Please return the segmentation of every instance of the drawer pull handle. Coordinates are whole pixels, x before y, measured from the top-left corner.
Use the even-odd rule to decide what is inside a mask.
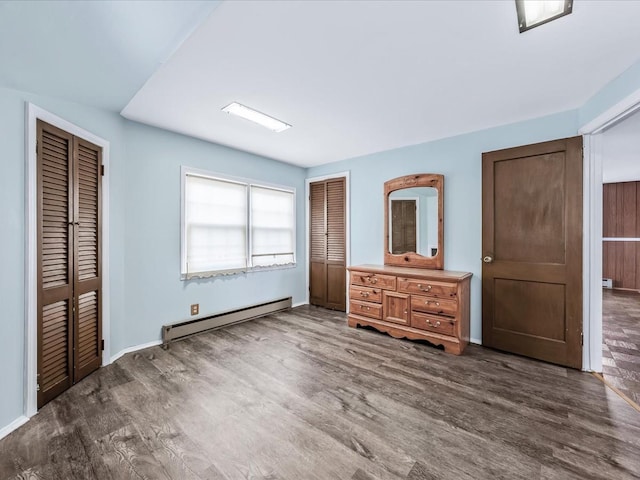
[[[425,304],[428,305],[432,303],[436,305],[436,306],[440,306],[439,302],[435,301],[426,301]]]
[[[427,320],[427,324],[430,326],[435,327],[439,327],[441,323],[439,322],[441,321],[436,321],[436,323],[434,324],[429,320]]]
[[[372,284],[376,284],[377,282],[377,278],[374,276],[369,276],[371,277],[367,277],[367,281]]]
[[[365,297],[369,297],[370,293],[368,292],[360,292],[360,294],[361,296],[367,298]]]
[[[362,309],[366,309],[368,312],[370,309],[370,307],[362,305],[360,305],[361,310]]]
[[[430,291],[432,288],[432,286],[430,285],[425,286],[427,287],[423,287],[422,284],[418,284],[417,286],[419,290],[426,292]]]

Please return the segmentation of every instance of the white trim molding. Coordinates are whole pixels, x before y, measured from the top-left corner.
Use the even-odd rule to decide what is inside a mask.
[[[109,222],[109,213],[110,145],[108,141],[61,118],[31,103],[25,102],[25,153],[26,171],[25,206],[26,235],[25,276],[25,360],[24,383],[24,416],[29,418],[37,413],[37,252],[37,157],[36,153],[37,131],[37,120],[39,119],[102,147],[103,151],[103,164],[105,168],[105,174],[102,178],[102,335],[105,345],[102,362],[104,367],[110,363],[110,321]]]
[[[603,214],[603,183],[602,170],[603,162],[602,133],[640,109],[640,88],[577,130],[584,138],[583,225],[583,333],[584,337],[583,360],[583,370],[598,372],[602,372],[602,276]]]
[[[603,241],[618,242],[640,242],[640,238],[634,238],[628,237],[630,238],[620,237],[606,237],[602,238]]]
[[[584,140],[583,207],[583,371],[602,372],[602,201],[603,189],[602,182],[601,135],[585,135]]]
[[[28,422],[29,418],[25,416],[20,416],[12,422],[4,427],[0,429],[0,440],[2,439],[21,426]]]
[[[577,132],[581,135],[595,135],[601,133],[640,109],[640,89],[634,92],[617,103],[580,128]]]
[[[161,339],[154,341],[126,348],[117,353],[110,358],[110,363],[113,363],[119,359],[126,354],[131,353],[149,348],[163,344]]]
[[[351,211],[350,206],[350,171],[343,171],[322,176],[312,177],[305,179],[305,233],[306,245],[305,243],[306,259],[305,271],[306,279],[306,299],[305,304],[309,304],[310,298],[310,290],[309,292],[310,283],[309,279],[310,273],[310,184],[316,182],[337,178],[345,178],[345,223],[346,235],[345,239],[346,245],[346,265],[347,269],[351,265],[350,216]],[[346,313],[349,313],[348,291],[349,287],[348,273],[346,273],[347,277],[346,282]]]

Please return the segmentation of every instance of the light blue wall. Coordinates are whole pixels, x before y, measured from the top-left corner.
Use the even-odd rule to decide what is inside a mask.
[[[350,194],[351,210],[351,261],[353,265],[365,263],[383,264],[383,185],[385,181],[395,177],[417,173],[439,173],[445,176],[444,218],[445,230],[445,269],[473,272],[471,295],[471,337],[481,340],[481,153],[526,144],[573,136],[577,133],[577,111],[570,111],[533,120],[352,159],[312,168],[307,173],[311,177],[350,170],[351,186]]]
[[[0,338],[0,429],[23,414],[25,213],[24,102],[29,101],[109,141],[111,145],[110,289],[112,355],[124,348],[159,339],[161,324],[187,318],[190,303],[200,303],[202,315],[291,294],[295,303],[305,299],[304,204],[304,178],[351,170],[351,245],[352,263],[382,263],[383,183],[389,178],[417,172],[441,173],[445,175],[445,269],[472,271],[472,338],[481,337],[480,303],[481,243],[481,152],[575,135],[578,128],[640,87],[640,66],[638,62],[600,91],[579,110],[330,164],[305,170],[215,145],[126,121],[114,113],[17,91],[0,88],[0,214],[0,309],[3,334]],[[179,281],[179,168],[181,164],[297,187],[297,236],[298,267],[294,269],[250,274],[235,277],[185,282]]]
[[[24,146],[25,101],[29,101],[99,136],[111,141],[111,179],[115,193],[124,182],[124,172],[123,168],[125,153],[123,138],[123,120],[116,114],[54,99],[29,94],[22,92],[0,88],[0,130],[2,134],[0,145],[0,289],[0,311],[3,333],[0,337],[0,383],[2,390],[0,397],[0,429],[23,414],[23,387],[25,304],[25,168]],[[111,247],[111,311],[114,319],[124,318],[124,197],[112,194],[110,239]]]
[[[292,295],[294,303],[305,301],[305,280],[304,193],[305,169],[135,123],[126,122],[126,140],[128,152],[127,179],[124,194],[127,207],[126,218],[126,335],[118,335],[114,340],[117,344],[116,350],[160,338],[161,325],[189,318],[189,306],[193,303],[200,303],[200,315],[207,315]],[[294,187],[297,192],[297,268],[285,269],[208,279],[180,281],[180,165],[203,169],[215,172]]]
[[[286,296],[293,296],[294,302],[305,301],[304,192],[305,169],[127,121],[115,113],[22,92],[0,88],[0,128],[3,133],[0,149],[0,308],[3,333],[0,337],[0,429],[23,415],[23,390],[25,303],[25,166],[24,149],[25,100],[30,102],[105,139],[110,142],[110,256],[111,356],[127,347],[158,340],[162,324],[188,318],[190,303],[200,303],[202,316]],[[297,188],[298,266],[292,269],[255,273],[211,280],[180,281],[180,164],[291,186]]]
[[[625,71],[600,90],[583,105],[579,110],[579,128],[595,118],[602,113],[631,94],[640,89],[640,59]]]

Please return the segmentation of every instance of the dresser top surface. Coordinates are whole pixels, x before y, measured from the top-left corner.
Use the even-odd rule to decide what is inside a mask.
[[[385,265],[364,264],[362,265],[349,266],[347,270],[354,271],[361,271],[369,273],[376,273],[408,277],[417,277],[421,278],[428,277],[435,280],[439,279],[451,281],[460,281],[472,276],[471,272],[460,272],[454,271],[404,267]]]

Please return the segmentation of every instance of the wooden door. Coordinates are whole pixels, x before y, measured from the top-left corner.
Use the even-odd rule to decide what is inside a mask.
[[[72,196],[73,174],[72,164],[73,150],[73,135],[38,121],[37,145],[38,155],[37,178],[38,186],[38,260],[38,329],[38,408],[71,386],[73,382],[73,226]]]
[[[391,214],[392,218],[391,227],[391,242],[392,248],[391,253],[396,254],[400,254],[408,252],[417,252],[417,229],[416,218],[417,204],[415,200],[403,200],[391,199]]]
[[[38,408],[43,405],[100,366],[102,348],[100,306],[101,299],[100,256],[100,203],[101,149],[51,125],[38,121],[37,157],[38,169],[38,329]]]
[[[346,215],[345,206],[346,178],[338,178],[310,184],[310,300],[311,304],[342,311],[346,311]]]
[[[640,237],[640,181],[603,184],[603,278],[612,279],[613,288],[640,290],[640,241],[636,240]]]
[[[503,150],[483,154],[483,262],[482,285],[483,321],[483,345],[570,367],[581,368],[582,362],[581,332],[582,328],[582,138],[576,137]]]
[[[102,152],[100,148],[82,139],[75,137],[74,142],[75,175],[74,188],[74,301],[75,308],[74,329],[75,370],[74,382],[77,382],[101,366],[102,341],[101,308],[101,217],[101,176]]]

